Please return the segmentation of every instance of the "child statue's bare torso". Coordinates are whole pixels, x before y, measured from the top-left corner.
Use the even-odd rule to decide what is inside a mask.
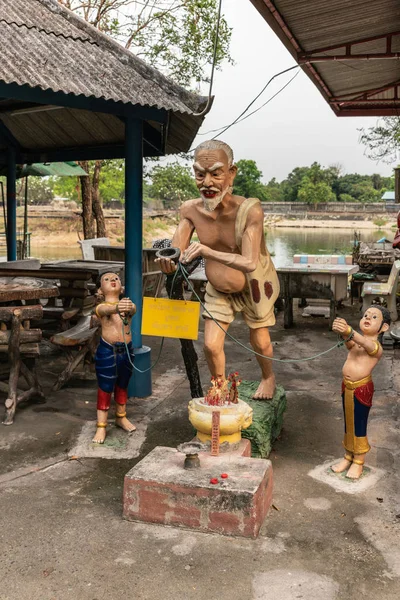
[[[365,349],[356,343],[354,343],[353,347],[349,350],[347,359],[344,364],[342,372],[345,379],[356,381],[363,379],[369,375],[377,364],[379,359],[375,357],[369,356]]]
[[[126,317],[128,321],[127,325],[124,325],[122,318],[119,314],[113,314],[100,317],[102,338],[109,343],[112,344],[119,342],[124,342],[129,343],[131,340],[131,331],[130,326],[131,318],[130,316]]]

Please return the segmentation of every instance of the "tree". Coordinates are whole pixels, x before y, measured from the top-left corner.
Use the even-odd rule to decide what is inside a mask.
[[[284,202],[284,194],[282,184],[278,182],[274,177],[265,185],[263,185],[263,190],[262,194],[264,201],[269,202]]]
[[[218,0],[172,0],[167,3],[163,0],[144,0],[140,3],[133,0],[57,0],[62,4],[82,17],[98,29],[116,39],[128,49],[132,49],[140,57],[163,72],[177,83],[187,86],[196,85],[199,89],[200,83],[208,81],[210,66],[213,60],[213,49],[216,30],[218,9]],[[98,238],[105,236],[104,218],[100,200],[99,189],[103,161],[88,162],[80,163],[90,176],[81,178],[82,210],[85,237],[93,237],[96,220]],[[215,66],[219,67],[224,59],[230,60],[229,49],[231,32],[223,16],[220,21]]]
[[[322,181],[315,183],[308,178],[309,177],[304,177],[299,188],[298,195],[299,201],[308,203],[313,204],[317,204],[325,202],[332,202],[336,200],[336,196],[332,191],[332,189],[328,183]]]
[[[150,173],[150,177],[152,182],[149,192],[152,197],[162,200],[165,208],[171,208],[185,200],[198,197],[198,190],[193,178],[189,167],[181,165],[178,163],[173,163],[165,166],[155,166]]]
[[[400,117],[385,117],[379,120],[376,126],[365,129],[361,129],[360,142],[367,147],[365,152],[368,157],[374,160],[381,160],[390,164],[398,161],[400,153]]]
[[[319,163],[315,162],[309,167],[296,167],[288,176],[282,185],[284,194],[285,201],[294,202],[298,200],[305,201],[300,199],[299,194],[300,188],[306,186],[309,182],[315,186],[320,183],[325,183],[328,187],[331,194],[332,192],[332,186],[337,178],[337,167],[333,166],[327,169],[323,169]]]
[[[51,184],[48,180],[49,178],[44,177],[30,176],[28,179],[28,200],[30,204],[49,204],[54,199],[54,195]],[[25,178],[18,180],[17,189],[17,200],[21,205],[24,201],[25,191]]]
[[[264,198],[264,186],[261,181],[262,173],[258,168],[256,162],[253,160],[242,159],[242,160],[237,161],[236,165],[238,170],[234,183],[234,190],[236,194],[247,198],[252,197],[259,197],[262,201]]]

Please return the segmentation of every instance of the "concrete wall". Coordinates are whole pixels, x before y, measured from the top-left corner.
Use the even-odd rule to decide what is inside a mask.
[[[290,214],[306,213],[353,214],[396,214],[400,209],[400,204],[378,202],[376,203],[352,203],[340,202],[322,203],[315,205],[298,202],[293,203],[285,202],[263,202],[262,205],[265,213]]]

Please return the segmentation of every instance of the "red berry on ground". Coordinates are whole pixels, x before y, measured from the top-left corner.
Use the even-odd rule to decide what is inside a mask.
[[[222,475],[221,473],[221,478],[225,479],[228,478],[228,474],[227,473],[223,473]]]
[[[211,484],[218,484],[218,478],[211,478],[210,481]]]

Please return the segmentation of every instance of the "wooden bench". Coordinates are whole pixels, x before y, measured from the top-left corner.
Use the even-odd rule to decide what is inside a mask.
[[[57,379],[53,387],[53,391],[58,391],[72,376],[74,371],[85,358],[89,355],[90,361],[92,363],[99,339],[99,325],[94,322],[96,319],[88,315],[81,318],[75,326],[67,330],[56,334],[50,338],[51,342],[64,350],[67,358],[67,365]]]
[[[376,298],[383,298],[386,303],[387,307],[390,312],[392,322],[397,321],[398,316],[396,304],[396,298],[399,275],[400,267],[400,260],[396,260],[393,264],[387,283],[369,282],[364,283],[361,294],[363,301],[363,305],[362,309],[364,313],[372,304]]]
[[[42,337],[42,331],[38,329],[30,329],[30,320],[42,318],[43,310],[41,304],[32,306],[0,306],[0,353],[8,355],[10,366],[8,389],[8,396],[5,402],[5,416],[3,424],[10,426],[13,422],[17,404],[33,397],[45,398],[38,380],[35,368],[35,360],[39,355],[39,343]],[[20,374],[24,377],[29,387],[26,392],[18,393],[18,381]]]

